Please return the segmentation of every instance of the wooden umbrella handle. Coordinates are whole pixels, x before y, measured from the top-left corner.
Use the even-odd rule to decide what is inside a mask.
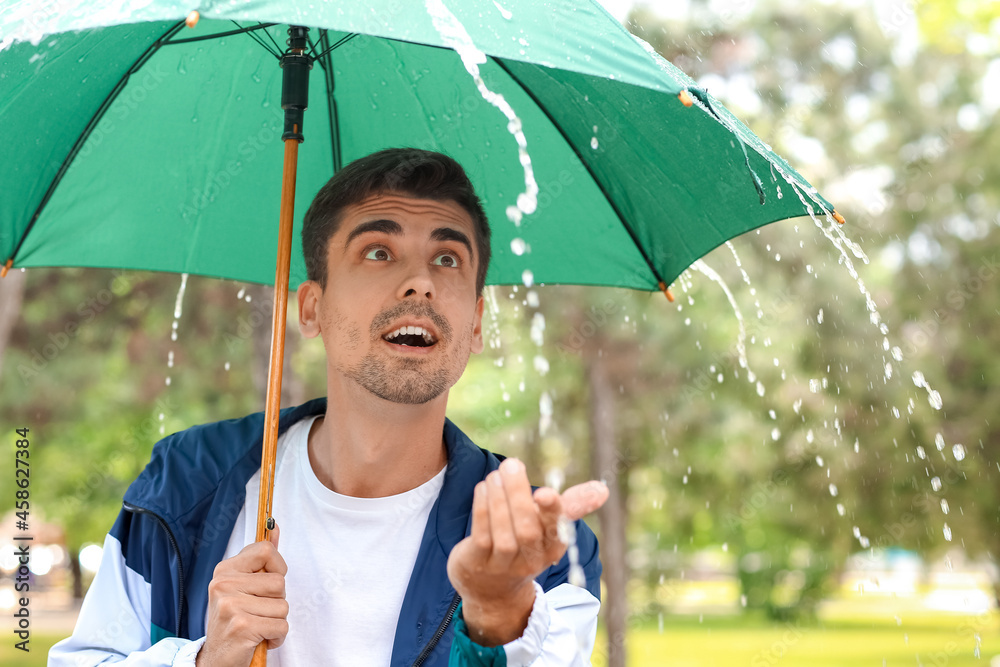
[[[299,142],[295,138],[285,139],[284,163],[280,217],[271,344],[261,468],[261,480],[258,505],[256,541],[267,541],[274,522],[269,522],[271,516],[280,405],[291,252],[297,160]],[[263,641],[256,647],[250,667],[266,667],[267,642]]]

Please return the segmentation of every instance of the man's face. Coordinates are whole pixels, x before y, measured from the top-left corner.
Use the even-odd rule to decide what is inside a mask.
[[[328,383],[355,384],[388,401],[409,404],[423,404],[445,393],[462,375],[471,353],[483,350],[482,328],[483,298],[476,295],[475,231],[471,217],[459,204],[388,194],[367,199],[344,210],[340,226],[327,247],[327,287],[323,291],[317,282],[308,281],[299,288],[300,328],[307,338],[321,333],[328,360]]]

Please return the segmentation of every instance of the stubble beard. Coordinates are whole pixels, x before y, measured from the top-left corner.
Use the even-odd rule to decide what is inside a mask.
[[[450,350],[446,350],[440,366],[432,369],[425,368],[430,362],[424,359],[388,359],[370,351],[357,365],[348,369],[346,374],[361,386],[380,398],[394,403],[412,405],[425,404],[442,395],[458,380],[465,367],[447,353],[468,348],[471,332],[458,341],[453,341],[451,325],[428,305],[416,306],[405,303],[380,314],[371,325],[372,342],[377,346],[382,339],[377,334],[396,318],[406,314],[411,314],[429,317],[438,327],[442,338],[438,344],[450,346],[454,342],[458,344]]]
[[[422,370],[420,362],[416,360],[399,360],[395,368],[389,368],[389,364],[372,354],[368,354],[359,365],[349,370],[348,375],[360,385],[378,397],[394,403],[413,405],[425,404],[438,397],[450,388],[454,382],[447,368],[439,368],[429,373]]]

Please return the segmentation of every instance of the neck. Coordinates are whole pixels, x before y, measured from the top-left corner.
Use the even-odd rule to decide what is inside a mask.
[[[328,403],[325,415],[316,420],[310,433],[308,449],[310,463],[318,478],[325,486],[340,494],[357,497],[383,497],[406,492],[428,481],[446,465],[447,457],[443,436],[448,391],[427,404],[405,405],[386,401],[357,386],[336,386],[328,381]]]

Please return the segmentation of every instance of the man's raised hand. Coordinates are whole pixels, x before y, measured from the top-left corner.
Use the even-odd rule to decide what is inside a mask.
[[[463,617],[473,641],[484,646],[498,646],[518,638],[524,630],[534,602],[533,579],[563,556],[567,547],[558,537],[558,521],[561,514],[574,521],[599,508],[608,498],[608,489],[603,483],[592,481],[568,489],[561,495],[551,488],[539,488],[533,494],[522,462],[508,458],[476,488],[473,502],[471,534],[454,547],[448,561],[448,576],[463,600]]]

